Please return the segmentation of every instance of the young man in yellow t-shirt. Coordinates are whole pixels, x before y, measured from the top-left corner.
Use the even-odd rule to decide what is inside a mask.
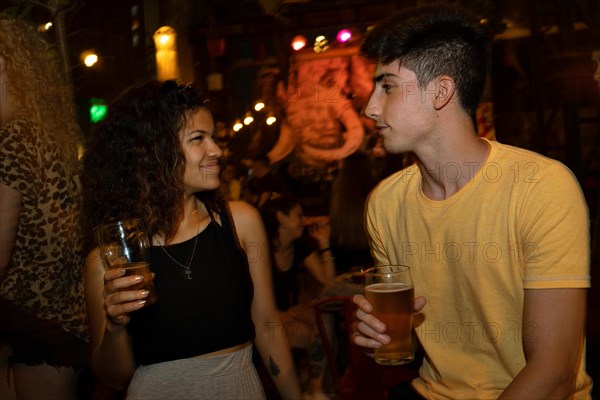
[[[588,209],[576,179],[563,164],[532,152],[479,138],[472,119],[485,85],[490,37],[463,10],[440,6],[411,9],[383,21],[368,33],[361,48],[363,54],[376,62],[375,87],[365,108],[365,115],[374,120],[386,151],[393,153],[413,152],[418,160],[413,165],[385,179],[372,192],[367,203],[366,223],[373,255],[378,264],[405,264],[411,267],[416,297],[416,311],[422,312],[414,329],[426,355],[419,374],[402,398],[454,399],[512,399],[590,398],[591,380],[585,372],[584,331],[587,289],[590,285]],[[372,306],[359,294],[354,301],[358,305],[355,343],[374,349],[390,341],[385,325],[370,314]]]

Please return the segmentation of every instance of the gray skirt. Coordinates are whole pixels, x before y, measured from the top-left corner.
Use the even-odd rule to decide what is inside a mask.
[[[262,385],[252,362],[252,346],[250,345],[242,349],[232,353],[205,358],[196,357],[148,365],[138,367],[128,387],[126,399],[131,400],[167,399],[196,400],[235,399],[262,400],[266,398]]]

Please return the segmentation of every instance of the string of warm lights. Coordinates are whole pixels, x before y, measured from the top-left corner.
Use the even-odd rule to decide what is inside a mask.
[[[243,119],[236,119],[232,127],[234,132],[239,132],[244,126],[248,126],[254,123],[254,117],[252,113],[248,111],[245,115]],[[271,113],[266,113],[265,123],[270,126],[274,124],[278,119]],[[266,107],[265,103],[259,100],[254,104],[254,110],[257,112],[263,111]]]
[[[343,28],[338,31],[335,37],[338,45],[345,45],[360,39],[360,35],[356,29],[352,28]],[[312,50],[315,53],[322,53],[330,49],[330,42],[326,35],[317,34],[314,39]],[[232,129],[235,134],[245,127],[254,123],[254,118],[251,112],[249,110],[243,118],[237,118],[232,125]],[[306,36],[302,35],[295,35],[290,44],[293,51],[296,52],[307,51],[306,46],[308,42]],[[277,122],[277,118],[271,113],[267,113],[266,116],[265,123],[270,126]],[[262,111],[266,106],[260,99],[254,104],[254,110],[258,112]]]

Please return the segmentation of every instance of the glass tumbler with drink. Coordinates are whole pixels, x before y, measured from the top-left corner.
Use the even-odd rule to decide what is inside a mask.
[[[400,265],[376,266],[365,271],[365,297],[373,306],[372,315],[387,325],[387,329],[385,333],[390,336],[392,342],[375,349],[374,358],[378,364],[387,365],[399,365],[411,362],[414,358],[414,350],[412,329],[414,308],[414,289],[409,267]]]
[[[96,232],[101,256],[106,267],[110,269],[122,268],[126,271],[124,276],[139,275],[144,279],[138,284],[128,287],[122,290],[148,290],[149,293],[145,300],[147,305],[154,304],[157,300],[156,293],[149,264],[148,252],[150,247],[147,232],[141,219],[136,218],[132,218],[106,223],[97,228]]]

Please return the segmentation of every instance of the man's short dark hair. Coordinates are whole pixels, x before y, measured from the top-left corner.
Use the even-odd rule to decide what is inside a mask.
[[[462,8],[440,4],[406,9],[383,20],[367,33],[360,52],[367,58],[385,65],[398,61],[401,66],[414,72],[421,89],[438,76],[447,75],[454,79],[460,104],[472,117],[480,101],[485,87],[488,67],[490,36],[476,18]]]

